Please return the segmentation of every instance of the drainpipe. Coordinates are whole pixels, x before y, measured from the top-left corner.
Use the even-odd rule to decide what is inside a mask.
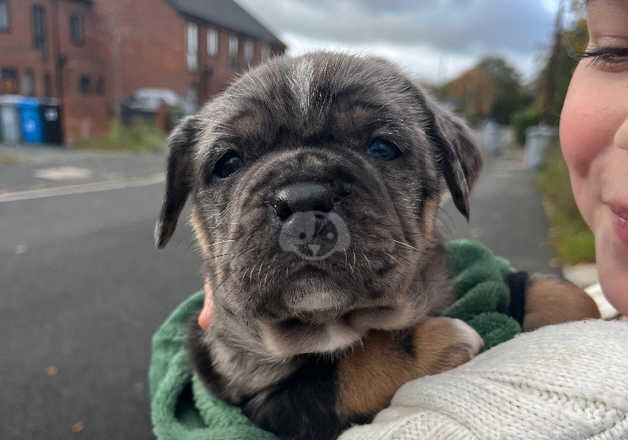
[[[54,72],[55,85],[57,98],[61,107],[63,108],[64,102],[64,84],[63,71],[67,60],[65,56],[61,54],[60,37],[59,25],[60,21],[58,3],[59,0],[52,0],[52,40],[54,46],[52,60]],[[61,124],[65,129],[65,118],[66,113],[65,109],[61,113]]]

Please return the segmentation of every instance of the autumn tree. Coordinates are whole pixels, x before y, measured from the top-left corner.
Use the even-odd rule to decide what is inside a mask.
[[[521,80],[517,71],[504,60],[498,57],[486,57],[473,67],[445,85],[442,89],[441,96],[455,103],[458,111],[473,122],[488,118],[494,119],[498,122],[505,124],[509,123],[512,115],[526,103],[526,97],[521,85]]]

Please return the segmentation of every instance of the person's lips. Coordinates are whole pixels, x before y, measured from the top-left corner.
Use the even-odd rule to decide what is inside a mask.
[[[617,236],[624,245],[628,246],[628,205],[615,203],[610,206],[611,211],[614,215],[613,222],[613,226]]]

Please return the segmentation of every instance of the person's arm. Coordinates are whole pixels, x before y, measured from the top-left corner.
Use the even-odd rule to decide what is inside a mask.
[[[625,376],[628,366],[628,326],[625,322],[596,320],[550,326],[530,333],[525,333],[482,354],[468,363],[448,372],[415,380],[404,385],[398,390],[389,407],[378,415],[371,424],[351,428],[341,436],[341,440],[430,439],[523,439],[527,440],[544,439],[564,440],[601,438],[618,440],[628,438],[628,381]]]

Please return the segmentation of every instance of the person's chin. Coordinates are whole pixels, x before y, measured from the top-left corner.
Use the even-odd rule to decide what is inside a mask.
[[[603,291],[606,297],[609,301],[621,314],[628,315],[628,246],[617,235],[611,220],[601,232],[597,227],[596,236],[596,259],[600,282]]]

